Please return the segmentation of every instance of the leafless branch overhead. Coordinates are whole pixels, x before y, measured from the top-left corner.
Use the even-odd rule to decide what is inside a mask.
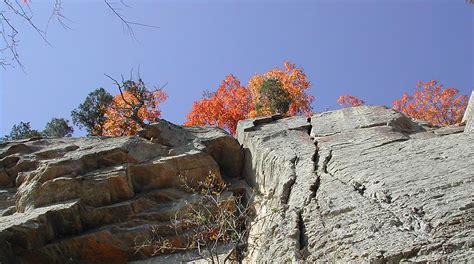
[[[47,39],[46,34],[51,21],[55,21],[65,29],[71,29],[70,25],[71,21],[62,13],[62,0],[50,0],[53,5],[51,14],[44,29],[40,28],[34,19],[34,13],[30,6],[30,0],[0,0],[0,66],[4,68],[7,66],[19,66],[23,69],[18,50],[20,42],[19,37],[20,33],[17,26],[22,21],[27,23],[47,44],[51,46]],[[139,26],[154,28],[159,27],[140,23],[134,21],[128,20],[122,12],[122,7],[131,8],[122,0],[118,0],[114,2],[110,0],[104,0],[106,7],[113,12],[114,15],[119,18],[125,31],[135,40],[134,27]]]

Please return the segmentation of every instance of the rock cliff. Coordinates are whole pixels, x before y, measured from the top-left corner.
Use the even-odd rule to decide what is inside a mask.
[[[474,262],[474,133],[463,125],[439,128],[416,122],[393,110],[378,106],[362,106],[317,114],[309,118],[277,116],[239,121],[236,139],[218,128],[181,127],[164,121],[147,127],[138,136],[113,138],[103,137],[46,139],[39,138],[0,143],[0,263],[123,263],[140,260],[136,263],[152,263],[198,261],[199,256],[191,254],[167,254],[153,258],[146,248],[137,248],[137,243],[149,236],[151,226],[162,236],[178,243],[181,235],[170,228],[170,221],[178,210],[199,202],[199,194],[192,193],[183,184],[196,185],[210,175],[229,186],[229,197],[251,190],[247,198],[253,199],[254,222],[246,227],[249,231],[247,253],[243,261],[249,263],[359,262],[382,263],[417,262]],[[466,123],[472,122],[472,115],[466,118]]]
[[[2,187],[0,194],[0,263],[122,263],[150,256],[149,252],[137,251],[137,243],[149,236],[151,226],[159,230],[159,235],[174,240],[179,240],[169,224],[176,211],[198,200],[195,193],[189,193],[187,186],[203,181],[210,173],[220,181],[224,178],[236,180],[240,177],[243,157],[240,145],[224,131],[216,128],[182,127],[163,121],[140,132],[141,137],[33,139],[3,143],[0,147],[0,176]]]
[[[409,262],[474,262],[474,198],[472,190],[474,186],[474,134],[465,132],[463,125],[437,129],[416,123],[394,110],[376,106],[363,106],[318,114],[307,119],[303,117],[283,118],[276,117],[243,121],[239,123],[238,137],[245,151],[244,177],[258,189],[261,195],[258,199],[258,214],[264,215],[275,209],[281,213],[270,221],[256,223],[250,236],[251,244],[256,245],[246,258],[249,263],[350,262],[390,263]]]

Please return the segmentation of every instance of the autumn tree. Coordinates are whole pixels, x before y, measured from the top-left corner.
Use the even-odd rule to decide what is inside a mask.
[[[235,133],[237,124],[238,121],[248,118],[248,114],[253,110],[253,106],[251,94],[248,88],[242,86],[239,80],[230,73],[221,83],[221,84],[215,92],[206,94],[204,98],[193,103],[192,109],[187,116],[187,120],[184,125],[191,126],[217,126],[228,130],[233,134]]]
[[[359,98],[355,96],[348,94],[344,95],[342,95],[338,97],[337,101],[343,108],[350,107],[360,106],[365,104],[365,102]]]
[[[426,82],[418,82],[414,93],[411,95],[404,93],[402,98],[398,99],[393,102],[393,109],[400,111],[413,118],[423,120],[437,126],[445,126],[455,124],[461,122],[463,114],[467,106],[468,101],[468,97],[464,95],[458,95],[459,91],[453,87],[444,88],[442,84],[434,80]]]
[[[36,130],[31,128],[30,122],[21,122],[18,124],[13,125],[12,129],[9,134],[5,136],[6,141],[7,140],[16,140],[29,138],[36,137],[40,137],[42,136],[40,132]]]
[[[44,136],[49,137],[71,137],[74,130],[69,124],[69,120],[67,120],[63,118],[52,118],[52,120],[47,123],[45,128],[42,133]]]
[[[89,94],[84,101],[84,102],[79,105],[77,109],[75,109],[71,112],[71,116],[74,124],[81,128],[85,128],[89,136],[101,136],[105,134],[105,124],[107,120],[105,114],[107,110],[112,102],[113,96],[103,88],[98,88]]]
[[[206,94],[201,100],[194,102],[191,111],[188,113],[185,125],[203,125],[217,126],[226,129],[234,135],[238,121],[251,117],[270,115],[276,113],[281,113],[285,115],[311,114],[311,103],[315,97],[305,94],[311,85],[306,75],[301,68],[299,68],[285,60],[284,65],[284,69],[275,68],[263,74],[257,74],[251,78],[247,87],[242,86],[239,80],[234,75],[228,75],[222,82],[216,92]]]
[[[288,91],[285,90],[279,80],[275,78],[271,78],[264,80],[260,88],[260,99],[255,106],[256,115],[279,114],[284,114],[288,112],[291,101],[291,97]]]
[[[146,126],[147,124],[158,121],[161,115],[161,111],[159,109],[159,105],[164,102],[167,98],[165,91],[161,88],[150,90],[147,88],[145,83],[139,76],[138,80],[134,80],[130,79],[119,82],[109,76],[113,80],[120,93],[113,98],[112,102],[105,112],[106,121],[104,125],[104,135],[115,136],[131,135],[135,134],[138,129]]]
[[[311,104],[314,99],[314,97],[306,93],[310,86],[311,85],[306,75],[302,69],[287,61],[284,61],[284,65],[283,69],[277,68],[272,69],[263,74],[254,75],[249,81],[248,87],[252,94],[253,101],[255,105],[262,101],[262,88],[266,80],[271,79],[278,80],[284,90],[289,94],[290,102],[288,110],[285,114],[291,116],[301,114],[309,115],[311,112]],[[259,114],[254,111],[249,115],[253,116],[271,114],[268,105],[264,105]]]

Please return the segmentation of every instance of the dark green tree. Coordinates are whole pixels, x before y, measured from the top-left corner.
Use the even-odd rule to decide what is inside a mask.
[[[81,128],[84,127],[87,131],[89,136],[99,136],[104,134],[104,125],[106,121],[105,113],[112,102],[113,96],[109,93],[103,88],[99,88],[88,94],[84,102],[79,105],[77,109],[74,109],[71,113],[73,123]]]
[[[52,118],[46,125],[45,129],[43,131],[43,135],[47,137],[71,137],[74,130],[69,124],[69,120],[65,120],[64,118]]]
[[[29,138],[36,137],[41,137],[42,135],[40,132],[31,128],[30,122],[20,122],[19,124],[15,124],[10,132],[10,134],[5,136],[6,141],[7,140],[16,140]]]
[[[256,104],[256,109],[257,113],[263,108],[269,109],[272,114],[284,114],[287,112],[292,101],[290,94],[283,87],[279,80],[274,78],[270,78],[265,80],[262,84],[260,91],[261,95],[260,102]]]

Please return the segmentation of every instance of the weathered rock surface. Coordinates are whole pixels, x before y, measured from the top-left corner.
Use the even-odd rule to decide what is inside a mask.
[[[309,118],[275,116],[239,121],[236,140],[224,131],[216,128],[182,127],[164,121],[148,126],[135,137],[109,138],[105,137],[22,140],[0,144],[0,263],[178,263],[185,261],[205,263],[196,252],[182,252],[151,257],[149,249],[136,247],[149,237],[151,226],[163,237],[177,242],[181,237],[168,225],[178,210],[194,205],[202,207],[198,194],[190,192],[183,182],[193,186],[206,179],[211,172],[218,181],[227,181],[234,194],[254,192],[256,221],[251,225],[248,250],[244,261],[248,263],[298,263],[331,262],[374,263],[425,262],[446,263],[474,263],[474,133],[470,133],[464,125],[436,128],[414,121],[395,111],[381,106],[363,106],[316,114]],[[225,243],[219,253],[227,255],[233,250]],[[229,191],[226,197],[234,197]]]
[[[0,151],[0,263],[120,263],[148,257],[146,252],[137,251],[136,246],[150,235],[150,226],[158,227],[161,236],[174,238],[176,234],[169,226],[170,219],[182,206],[188,206],[183,202],[196,200],[196,194],[190,192],[184,182],[191,187],[206,179],[211,172],[220,182],[225,178],[238,179],[241,175],[243,156],[239,143],[224,131],[217,128],[181,127],[162,120],[140,132],[141,137],[130,137],[108,138],[104,137],[25,140],[1,143]]]
[[[428,131],[403,115],[385,107],[363,106],[313,115],[309,121],[302,117],[280,119],[274,118],[240,121],[238,128],[238,137],[244,148],[245,154],[244,176],[262,193],[257,199],[257,214],[267,220],[256,222],[252,228],[250,239],[255,246],[247,257],[247,262],[277,263],[352,262],[388,263],[409,262],[474,262],[474,134],[461,133],[463,128],[446,128]]]

